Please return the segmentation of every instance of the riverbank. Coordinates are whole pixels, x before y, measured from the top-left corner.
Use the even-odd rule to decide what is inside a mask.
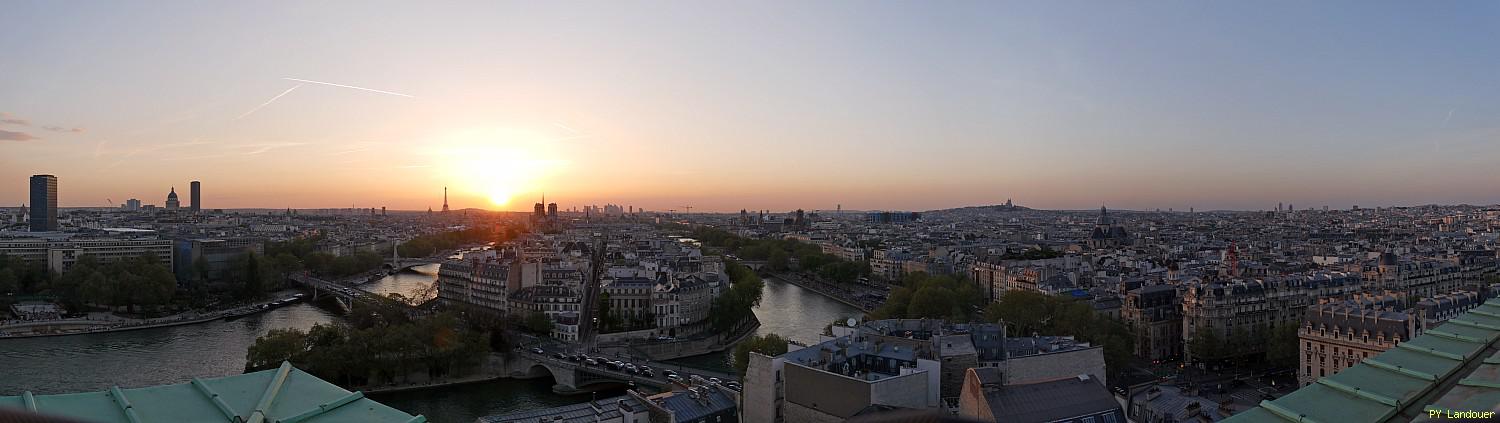
[[[286,302],[273,306],[273,304],[287,299],[283,298],[207,313],[190,312],[166,317],[149,319],[94,319],[90,318],[49,320],[45,321],[23,321],[0,326],[0,339],[48,337],[130,331],[205,323],[225,318],[236,318],[265,312],[297,301]]]
[[[843,289],[834,287],[826,283],[807,280],[799,275],[791,274],[770,274],[768,277],[782,281],[819,294],[830,299],[861,310],[867,312],[872,311],[880,305],[848,298],[849,293],[846,289],[841,293],[832,292],[833,289]]]
[[[469,376],[449,379],[447,378],[421,383],[414,383],[395,385],[380,386],[362,389],[354,389],[366,394],[383,394],[415,391],[494,381],[504,379],[511,378],[507,375],[489,374],[478,374]]]

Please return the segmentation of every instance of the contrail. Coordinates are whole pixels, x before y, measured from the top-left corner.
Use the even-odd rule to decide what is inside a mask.
[[[415,96],[399,93],[368,88],[346,85],[325,82],[291,78],[283,78],[283,79],[297,82],[310,83],[333,86],[354,89],[378,93],[393,95],[411,98]]]
[[[1453,114],[1456,109],[1450,109],[1446,117],[1441,126],[1442,128],[1446,128],[1453,115]]]
[[[304,84],[298,84],[277,95],[260,105],[235,118],[235,120],[239,120],[263,108],[285,95],[302,86]]]

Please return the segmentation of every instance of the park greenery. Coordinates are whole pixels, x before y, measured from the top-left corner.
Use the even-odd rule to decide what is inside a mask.
[[[536,335],[548,336],[555,327],[553,320],[543,312],[537,311],[531,311],[520,323],[520,327],[526,331]]]
[[[892,289],[885,303],[870,313],[870,318],[877,319],[910,318],[914,319],[921,318],[943,319],[954,322],[967,322],[974,321],[976,308],[984,302],[984,295],[975,284],[959,276],[953,275],[932,275],[921,272],[905,274],[901,281],[901,286]]]
[[[866,261],[851,261],[832,255],[823,253],[820,246],[789,239],[748,239],[721,229],[706,227],[701,227],[691,232],[691,236],[708,246],[719,249],[745,260],[766,261],[766,269],[774,272],[795,271],[816,275],[827,281],[842,283],[852,283],[857,281],[859,277],[871,275],[871,269]]]
[[[1002,296],[1000,301],[991,304],[984,309],[984,321],[1004,323],[1008,336],[1071,335],[1082,341],[1103,346],[1107,370],[1112,375],[1122,374],[1132,356],[1131,334],[1124,324],[1097,313],[1089,302],[1066,296],[1057,296],[1025,291],[1009,291]]]
[[[714,330],[720,333],[728,333],[732,331],[745,321],[753,317],[753,309],[761,300],[763,288],[763,283],[758,275],[746,266],[732,260],[725,260],[726,272],[729,276],[731,286],[712,301],[709,317],[710,325]]]
[[[96,309],[121,310],[131,313],[142,311],[155,312],[163,306],[172,304],[176,293],[176,280],[171,271],[154,256],[129,257],[115,262],[101,262],[89,255],[80,256],[63,274],[52,274],[43,263],[25,261],[19,258],[0,255],[0,300],[23,297],[52,298],[74,312]]]
[[[497,233],[489,228],[474,228],[423,235],[400,244],[398,248],[399,255],[403,257],[427,257],[442,251],[453,249],[468,244],[496,241]],[[502,232],[508,237],[500,237],[507,239],[513,238],[519,234],[515,228],[509,228]]]
[[[349,323],[318,324],[306,331],[298,329],[275,329],[257,339],[247,352],[246,371],[273,369],[287,360],[300,369],[347,387],[364,386],[408,381],[412,375],[424,372],[428,378],[464,375],[477,369],[491,349],[490,333],[467,324],[455,314],[445,313],[418,320],[395,319],[388,316],[364,319],[351,319]],[[363,314],[357,311],[350,316]]]
[[[1012,251],[1000,256],[1000,260],[1041,260],[1062,257],[1064,253],[1059,251],[1044,247],[1040,248],[1033,248],[1022,251]]]
[[[51,276],[45,264],[40,262],[29,262],[17,257],[0,254],[0,298],[7,294],[22,295],[32,295],[42,293],[48,288],[47,284]]]
[[[109,263],[100,263],[92,256],[86,255],[81,257],[64,273],[50,282],[48,290],[72,310],[79,310],[92,307],[113,308],[124,307],[128,313],[135,313],[138,306],[155,307],[167,304],[171,301],[176,290],[176,280],[170,270],[153,256],[146,255]]]
[[[733,351],[733,365],[740,375],[744,375],[748,367],[749,353],[753,352],[773,357],[779,356],[788,352],[788,340],[776,334],[768,334],[764,335],[757,335],[747,339],[736,345]]]
[[[317,275],[325,277],[340,278],[362,273],[377,269],[384,263],[384,255],[374,251],[359,251],[352,254],[336,255],[330,253],[316,251],[317,245],[323,238],[320,236],[298,238],[286,241],[267,243],[264,249],[265,254],[276,267],[277,273],[288,273],[305,269]]]
[[[1289,323],[1264,326],[1245,335],[1226,339],[1211,328],[1199,328],[1188,341],[1188,346],[1192,360],[1213,363],[1249,364],[1251,360],[1263,358],[1266,364],[1282,368],[1296,368],[1299,355],[1298,346],[1297,323]]]

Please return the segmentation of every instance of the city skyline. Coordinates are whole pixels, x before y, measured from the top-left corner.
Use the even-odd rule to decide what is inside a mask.
[[[825,209],[926,210],[1004,203],[1047,209],[1267,210],[1279,202],[1306,208],[1500,202],[1486,159],[1498,156],[1494,70],[1500,63],[1491,23],[1500,13],[1493,4],[1365,4],[1351,15],[1348,3],[1239,5],[1042,3],[953,5],[942,9],[893,4],[545,5],[456,4],[444,9],[398,4],[358,7],[340,3],[258,5],[159,3],[144,7],[90,3],[20,3],[9,8],[17,23],[0,30],[0,50],[10,59],[0,87],[0,181],[0,206],[27,203],[26,176],[57,174],[60,207],[103,207],[107,199],[136,198],[159,205],[169,189],[198,179],[211,184],[203,202],[207,208],[439,208],[447,185],[452,208],[526,211],[542,193],[564,205],[626,204],[653,210]]]

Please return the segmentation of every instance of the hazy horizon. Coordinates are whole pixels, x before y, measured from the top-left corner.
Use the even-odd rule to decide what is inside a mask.
[[[169,1],[146,3],[20,1],[9,3],[0,42],[0,207],[27,203],[27,176],[57,174],[62,207],[100,207],[134,198],[159,206],[173,186],[186,204],[188,181],[203,181],[204,208],[338,208],[441,209],[444,186],[450,187],[449,207],[527,211],[541,195],[565,208],[603,204],[698,211],[835,209],[919,211],[1005,203],[1050,210],[1127,209],[1267,210],[1282,202],[1303,209],[1438,204],[1496,204],[1500,123],[1500,4],[1371,2],[1145,3],[1068,2],[915,4],[886,2],[624,3],[412,3],[389,2],[240,3]]]

